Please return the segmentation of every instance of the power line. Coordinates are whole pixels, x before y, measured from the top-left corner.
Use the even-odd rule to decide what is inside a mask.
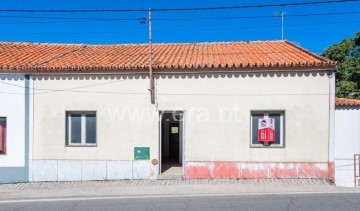
[[[171,96],[217,96],[230,97],[253,96],[274,96],[278,95],[289,96],[315,96],[328,95],[328,93],[324,93],[304,94],[292,93],[264,94],[232,94],[210,93],[159,93],[156,95]],[[49,92],[40,92],[38,93],[34,92],[28,93],[35,95],[52,93],[57,92],[83,93],[96,94],[106,94],[129,95],[148,95],[148,93],[136,92],[124,92],[102,91],[80,90],[73,90],[75,89],[100,85],[118,82],[120,81],[114,81],[116,82],[111,82],[107,83],[91,85],[80,87],[71,88],[65,89],[39,89],[31,88],[33,91],[38,90],[46,90]],[[24,93],[22,92],[4,92],[0,91],[0,94],[5,94],[24,95]],[[28,87],[12,84],[0,81],[0,83],[8,84],[11,85],[22,88],[28,88]],[[360,70],[360,69],[350,69],[353,70]],[[241,74],[241,71],[239,71],[239,74]]]
[[[77,20],[77,19],[65,21],[35,21],[29,22],[31,21],[25,22],[0,22],[0,24],[6,25],[7,24],[45,24],[49,23],[51,24],[58,23],[75,23],[94,22],[103,22],[122,21],[146,21],[146,18],[106,18],[101,19],[101,18],[99,19],[91,19]]]
[[[236,31],[240,31],[244,29],[248,29],[269,28],[278,28],[281,26],[277,25],[265,25],[261,26],[255,25],[257,26],[242,26],[238,28],[207,28],[185,29],[174,29],[156,30],[152,30],[155,32],[170,33],[174,32],[189,31],[210,31],[219,30]],[[35,32],[34,33],[28,32],[15,33],[11,32],[8,33],[6,32],[0,34],[37,34],[41,35],[45,34],[50,35],[52,34],[57,35],[65,34],[63,35],[69,34],[73,35],[76,34],[83,35],[87,33],[96,34],[120,34],[125,33],[123,34],[132,33],[145,33],[148,31],[142,30],[136,30],[132,31],[128,30],[128,31],[115,31],[93,32],[63,32],[55,33],[43,32],[45,33]],[[340,24],[359,23],[360,21],[342,21],[338,22],[326,22],[316,23],[294,24],[285,24],[284,26],[288,27],[305,26],[323,25],[338,24]]]
[[[18,85],[1,81],[0,82],[0,83],[12,86],[19,88],[26,89],[30,89],[34,91],[46,91],[44,92],[36,93],[34,92],[30,94],[44,94],[56,92],[81,92],[83,91],[75,90],[73,89],[79,89],[92,87],[104,85],[120,82],[124,81],[126,80],[120,79],[120,80],[107,82],[106,83],[102,83],[90,85],[75,87],[64,89],[49,89],[35,88],[31,88],[26,86]],[[25,94],[23,93],[5,92],[0,92],[2,94]]]
[[[0,16],[0,18],[17,18],[30,19],[63,20],[65,21],[31,21],[9,22],[0,22],[0,24],[44,24],[51,23],[49,24],[58,23],[74,23],[95,22],[101,22],[124,21],[138,21],[140,22],[147,21],[147,18],[143,17],[144,18],[79,18],[59,17],[55,17],[33,16]],[[267,15],[263,16],[245,16],[223,17],[208,17],[200,18],[202,17],[179,18],[153,18],[153,20],[158,21],[196,21],[219,20],[232,20],[251,19],[276,18],[276,15]],[[343,15],[347,15],[360,14],[360,11],[351,11],[349,12],[337,12],[321,13],[299,14],[291,14],[285,16],[287,17],[301,17],[322,16]]]
[[[54,20],[58,20],[81,21],[129,21],[133,20],[136,21],[144,21],[148,20],[144,17],[145,18],[100,18],[78,17],[58,17],[36,16],[8,16],[0,15],[0,18],[6,18],[29,19],[37,19]],[[262,16],[244,16],[222,17],[200,17],[178,18],[153,18],[153,20],[160,21],[175,21],[200,20],[198,21],[205,20],[203,21],[210,20],[223,20],[246,19],[251,19],[272,18],[276,18],[276,15],[266,15]],[[344,15],[360,14],[360,11],[350,11],[346,12],[336,12],[320,13],[298,14],[291,14],[285,16],[287,17],[298,17],[321,16]],[[56,23],[55,21],[50,23]],[[12,22],[7,22],[10,23]]]
[[[11,18],[28,19],[39,19],[56,20],[113,20],[113,19],[117,20],[119,18],[99,18],[81,17],[60,17],[42,16],[25,16],[7,15],[0,15],[0,18]],[[128,19],[131,20],[136,20],[139,18],[134,18],[132,19]]]
[[[217,96],[230,97],[251,96],[274,96],[278,95],[293,96],[313,96],[328,95],[328,93],[303,94],[297,94],[292,93],[284,94],[281,93],[277,94],[232,94],[210,93],[159,93],[156,95],[171,96]],[[56,92],[63,92],[78,93],[99,94],[107,94],[128,95],[148,95],[148,93],[136,92],[122,92],[104,91],[100,91],[78,90],[60,90],[54,89],[53,92],[45,92],[35,93],[37,92],[28,93],[35,95],[51,93]],[[0,94],[7,94],[24,95],[24,93],[19,92],[0,92]]]
[[[155,18],[152,20],[161,21],[173,21],[200,20],[225,20],[244,19],[249,19],[268,18],[275,18],[278,16],[274,15],[268,15],[266,16],[245,16],[225,17],[217,17],[193,18]],[[302,17],[317,16],[321,16],[340,15],[345,15],[356,14],[360,14],[360,12],[358,11],[355,11],[351,12],[338,12],[320,13],[300,14],[294,14],[286,15],[286,17]]]
[[[182,8],[156,8],[151,10],[154,11],[161,12],[168,11],[189,11],[212,10],[238,9],[262,8],[267,7],[274,7],[295,6],[316,5],[327,4],[340,3],[355,2],[359,2],[360,0],[329,0],[327,1],[323,1],[301,2],[286,3],[272,4],[268,4],[246,5],[230,6],[208,7],[204,7]],[[31,10],[19,9],[1,9],[0,12],[14,12],[21,13],[19,12],[32,13],[86,13],[109,12],[147,12],[149,9],[99,9],[69,10],[64,9],[52,10],[46,9],[42,10],[36,9]]]
[[[253,97],[260,96],[278,96],[276,95],[285,96],[317,96],[328,95],[328,93],[302,94],[292,94],[294,93],[284,94],[281,93],[277,94],[229,94],[201,93],[159,93],[156,95],[171,96],[211,96],[234,97],[251,96],[255,96]],[[72,90],[66,91],[68,90],[62,90],[65,92],[78,93],[99,94],[106,94],[127,95],[148,95],[148,93],[134,92],[135,93],[127,92],[123,92],[103,91],[80,91]],[[9,94],[20,95],[24,95],[24,93],[10,92],[0,92],[0,94]],[[32,92],[34,93],[28,93],[31,94],[35,95],[42,94],[47,94],[45,93],[36,93]],[[46,92],[49,93],[51,92]]]
[[[119,79],[121,80],[97,84],[84,86],[76,87],[65,89],[47,89],[29,88],[34,91],[36,90],[41,91],[48,91],[46,92],[41,92],[37,93],[35,92],[29,93],[36,95],[41,94],[45,94],[57,92],[65,92],[78,93],[101,94],[106,94],[129,95],[148,95],[148,93],[136,92],[130,93],[132,92],[124,92],[102,91],[80,90],[73,90],[78,89],[92,87],[96,86],[103,85],[125,81],[124,79]],[[272,96],[276,95],[295,96],[313,96],[328,95],[328,93],[302,94],[297,94],[289,93],[285,94],[281,93],[275,94],[232,94],[210,93],[158,93],[158,95],[169,96],[220,96],[229,97],[252,96]],[[21,88],[25,89],[30,87],[18,85],[0,81],[1,83]],[[5,94],[24,95],[24,92],[4,92],[0,91],[0,94]],[[350,68],[347,70],[360,70],[359,68]],[[240,70],[238,74],[242,74]]]
[[[278,28],[282,26],[274,25],[268,25],[266,26],[246,26],[242,27],[238,26],[238,28],[207,28],[187,29],[182,29],[176,30],[178,29],[171,30],[173,29],[167,30],[156,30],[156,32],[172,32],[191,31],[213,31],[222,30],[237,31],[241,31],[245,28],[251,29],[266,28]],[[359,23],[360,21],[343,21],[341,22],[324,22],[320,23],[300,24],[290,24],[284,25],[287,27],[307,26],[324,25],[342,24],[353,23]]]
[[[27,88],[29,88],[33,90],[48,91],[50,92],[44,92],[40,94],[46,93],[62,91],[69,91],[75,89],[79,89],[91,87],[100,86],[115,83],[125,81],[124,79],[117,79],[119,80],[102,83],[94,84],[91,85],[81,86],[65,89],[50,89],[32,88],[28,87],[14,84],[1,81],[0,82],[0,83],[16,87],[24,89]]]

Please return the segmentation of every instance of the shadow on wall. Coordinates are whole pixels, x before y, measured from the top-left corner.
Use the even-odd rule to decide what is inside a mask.
[[[0,82],[5,81],[23,81],[25,80],[25,76],[24,75],[12,74],[3,74],[5,75],[0,75]]]
[[[360,106],[346,106],[342,107],[336,107],[336,110],[351,110],[356,111],[354,110],[360,111]]]
[[[229,73],[219,74],[218,72],[214,73],[205,73],[207,74],[197,73],[192,74],[190,73],[178,73],[175,71],[171,73],[154,73],[154,77],[157,79],[163,79],[167,78],[172,79],[172,78],[179,79],[187,79],[216,78],[259,78],[276,77],[280,78],[285,77],[311,77],[324,76],[328,73],[322,72],[319,73],[315,72],[308,72],[286,73],[288,72],[280,73]],[[136,74],[130,73],[127,75],[119,73],[119,74],[114,73],[114,75],[110,75],[102,74],[98,75],[92,74],[86,75],[76,74],[56,76],[56,73],[52,73],[55,75],[47,76],[49,75],[37,76],[39,75],[33,77],[33,80],[93,80],[97,79],[102,80],[132,80],[145,79],[149,78],[148,73],[142,73]],[[113,74],[112,72],[108,74]],[[7,76],[1,76],[6,77]]]

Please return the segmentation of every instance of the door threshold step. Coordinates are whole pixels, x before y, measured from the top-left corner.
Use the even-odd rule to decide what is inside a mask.
[[[160,174],[162,175],[158,175],[157,178],[159,180],[180,180],[184,179],[182,175],[166,175]]]

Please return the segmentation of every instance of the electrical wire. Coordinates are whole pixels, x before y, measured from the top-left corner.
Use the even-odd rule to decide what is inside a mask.
[[[76,89],[80,89],[85,88],[98,86],[110,84],[121,82],[126,80],[123,79],[119,79],[115,81],[112,81],[104,83],[95,84],[83,86],[69,88],[67,89],[50,89],[32,88],[23,86],[10,83],[4,82],[5,81],[0,81],[0,83],[16,87],[24,89],[27,88],[29,88],[33,90],[46,91],[56,92],[61,91],[70,91]],[[45,92],[48,93],[50,92]]]
[[[315,96],[328,95],[328,93],[323,93],[305,94],[291,93],[283,94],[285,93],[269,94],[232,94],[210,93],[157,93],[157,95],[168,96],[216,96],[231,97],[252,96],[275,96],[279,95],[284,96]],[[121,92],[105,91],[101,91],[79,90],[59,90],[55,89],[52,91],[57,92],[63,92],[78,93],[99,94],[106,94],[127,95],[147,95],[150,93],[134,92]],[[23,95],[26,93],[6,92],[0,92],[2,94],[10,94]],[[30,94],[35,95],[53,93],[54,92],[42,92],[40,93],[32,92],[28,94]]]
[[[249,19],[268,18],[277,18],[280,16],[274,15],[268,15],[266,16],[245,16],[225,17],[208,17],[200,18],[202,17],[186,18],[154,18],[151,20],[160,21],[183,21],[192,20],[190,21],[202,20],[206,21],[207,20],[228,20],[245,19]],[[290,14],[285,16],[288,17],[303,17],[318,16],[322,16],[341,15],[345,15],[360,14],[360,12],[358,11],[353,11],[351,12],[338,12],[320,13],[300,14]]]
[[[182,8],[154,8],[150,10],[160,12],[169,11],[190,11],[215,10],[238,9],[247,9],[256,8],[273,7],[296,6],[314,5],[329,4],[340,3],[355,2],[359,2],[360,0],[329,0],[327,1],[322,1],[300,2],[284,3],[272,4],[268,4],[246,5],[230,6],[208,7],[204,7]],[[150,9],[78,9],[74,10],[62,9],[55,10],[45,9],[44,10],[38,9],[0,9],[0,12],[5,12],[28,13],[86,13],[109,12],[146,12]]]
[[[60,21],[38,21],[16,22],[0,22],[0,24],[4,25],[9,24],[44,24],[51,23],[49,24],[60,23],[77,23],[96,22],[104,22],[123,21],[137,21],[142,22],[146,21],[146,18],[107,18],[108,19],[103,18],[105,19],[101,19],[83,20],[78,20]]]
[[[6,18],[29,19],[35,19],[58,20],[69,20],[69,22],[76,21],[90,22],[95,21],[93,22],[102,21],[147,21],[147,18],[99,18],[77,17],[57,17],[35,16],[6,16],[0,15],[0,18]],[[203,20],[226,20],[247,19],[270,18],[277,18],[277,15],[266,15],[264,16],[245,16],[223,17],[200,17],[178,18],[152,18],[152,20],[159,21],[183,21],[192,20],[190,21],[198,20],[202,21]],[[289,14],[285,17],[301,17],[320,16],[343,15],[347,15],[360,14],[360,11],[349,11],[347,12],[336,12],[320,13],[298,14]],[[34,22],[19,22],[22,23],[32,23]],[[34,23],[47,23],[47,22],[39,22]],[[50,23],[58,23],[58,22],[48,22]],[[13,23],[11,22],[4,22],[7,23]],[[15,23],[17,22],[12,22]],[[64,22],[59,22],[60,23]]]
[[[73,89],[78,89],[91,87],[96,86],[114,83],[116,83],[120,81],[115,81],[104,83],[84,86],[78,87],[74,87],[66,89],[47,89],[31,88],[24,86],[9,83],[1,81],[0,82],[1,83],[21,88],[25,89],[26,87],[34,91],[30,94],[36,95],[41,94],[45,94],[57,92],[65,92],[78,93],[101,94],[106,94],[129,95],[148,95],[148,93],[134,92],[122,92],[102,91],[80,90],[75,90]],[[288,96],[315,96],[328,95],[328,93],[322,94],[324,93],[306,94],[298,94],[290,93],[284,94],[280,93],[274,94],[225,94],[215,93],[217,94],[211,93],[159,93],[156,95],[171,96],[222,96],[229,97],[252,96],[273,96],[277,95]],[[25,93],[8,92],[4,92],[0,91],[0,94],[7,94],[22,95]],[[360,70],[359,68],[351,68],[347,70]],[[49,91],[47,92],[40,92],[38,93],[34,92],[35,90],[42,91]],[[124,80],[119,80],[122,81],[126,81]],[[240,71],[239,74],[241,73]]]
[[[233,31],[241,31],[246,28],[247,29],[269,28],[279,28],[282,26],[276,25],[268,25],[266,26],[247,26],[241,27],[243,26],[237,26],[237,28],[207,28],[187,29],[178,29],[171,30],[173,29],[161,30],[152,30],[155,32],[171,33],[172,32],[191,31],[216,31],[220,30]],[[289,27],[306,26],[325,25],[341,24],[358,23],[360,22],[360,21],[342,21],[338,22],[327,22],[315,23],[295,24],[287,24],[283,26],[285,27]]]
[[[0,15],[0,18],[8,18],[25,19],[38,19],[55,20],[92,20],[121,20],[121,18],[98,18],[91,17],[93,18],[85,17],[59,17],[41,16],[24,16],[6,15]],[[137,20],[140,18],[124,18],[124,20]],[[144,19],[146,19],[145,17]]]
[[[6,32],[0,34],[6,35],[4,34],[11,35],[23,34],[44,35],[75,35],[98,34],[125,34],[144,33],[148,33],[148,31],[142,30],[135,30],[133,31],[129,30],[127,31],[107,31],[99,32],[101,31],[85,32],[56,32],[52,33],[46,32],[43,33],[39,32],[20,32],[22,33]],[[245,29],[271,28],[278,28],[282,26],[276,25],[257,25],[255,26],[239,26],[236,28],[207,28],[185,29],[173,29],[157,30],[153,30],[153,32],[170,33],[186,31],[241,31]],[[287,27],[308,26],[324,25],[343,24],[359,23],[360,21],[341,21],[337,22],[327,22],[315,23],[293,24],[287,24],[283,26]]]

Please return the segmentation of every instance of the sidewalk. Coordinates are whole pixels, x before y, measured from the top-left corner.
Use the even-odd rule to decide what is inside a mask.
[[[105,181],[66,182],[41,182],[8,184],[0,184],[0,202],[6,200],[56,198],[100,197],[122,196],[126,197],[139,196],[178,196],[182,195],[223,194],[232,194],[236,195],[247,194],[264,194],[297,193],[340,193],[356,192],[360,193],[360,189],[351,188],[337,187],[329,183],[325,180],[309,179],[267,179],[259,180],[255,179],[247,180],[207,180],[194,179],[190,180],[127,180]]]

